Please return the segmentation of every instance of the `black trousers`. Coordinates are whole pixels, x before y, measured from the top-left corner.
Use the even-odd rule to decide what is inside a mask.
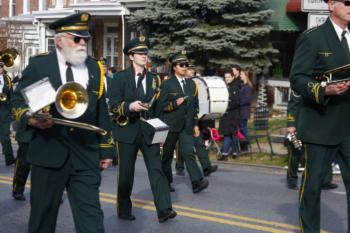
[[[160,145],[156,144],[148,145],[145,140],[143,135],[140,130],[135,143],[131,144],[118,142],[119,166],[117,196],[117,204],[118,214],[131,215],[132,211],[131,192],[132,194],[135,170],[135,164],[138,150],[139,151],[140,149],[143,155],[147,170],[155,205],[157,210],[157,214],[159,215],[161,211],[172,207],[169,187],[165,175],[162,171],[160,153]]]
[[[25,186],[31,167],[26,158],[28,149],[29,143],[18,142],[19,146],[17,152],[16,164],[14,173],[13,184],[13,188],[12,193],[23,194],[24,192]]]
[[[31,206],[28,233],[55,233],[57,217],[61,199],[64,191],[66,189],[71,207],[75,225],[75,229],[77,233],[104,233],[103,217],[103,213],[101,209],[99,198],[99,189],[101,178],[99,168],[86,170],[75,170],[73,166],[70,157],[61,168],[49,168],[32,165],[31,186],[31,192],[30,197]]]
[[[350,136],[350,132],[339,145],[333,146],[328,146],[312,144],[306,144],[305,147],[305,172],[304,170],[302,185],[300,191],[300,204],[299,208],[300,222],[300,228],[303,233],[320,233],[320,208],[321,186],[324,182],[325,178],[329,172],[330,165],[334,160],[336,155],[339,163],[343,180],[347,195],[348,226],[348,232],[350,232],[349,222],[350,212],[349,206],[350,200]]]

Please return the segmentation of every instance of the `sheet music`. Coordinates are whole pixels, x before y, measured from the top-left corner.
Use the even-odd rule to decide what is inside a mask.
[[[41,109],[49,105],[54,102],[55,102],[56,92],[49,80],[47,76],[46,78],[34,83],[27,87],[22,90],[21,92],[27,104],[30,109],[30,112],[36,112]]]
[[[151,119],[145,121],[152,126],[154,127],[152,128],[159,129],[167,129],[169,128],[167,124],[166,124],[158,118],[155,118]]]
[[[169,126],[158,118],[154,118],[152,119],[146,120],[147,123],[152,126],[155,130],[155,132],[152,140],[152,144],[165,142],[167,136],[169,131]]]

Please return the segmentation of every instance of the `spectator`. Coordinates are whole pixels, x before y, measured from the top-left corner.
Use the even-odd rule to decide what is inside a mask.
[[[228,161],[228,155],[230,147],[232,147],[232,157],[237,159],[238,153],[238,139],[234,136],[237,131],[239,124],[240,117],[239,112],[239,94],[240,78],[234,78],[233,73],[231,69],[224,71],[224,77],[229,93],[229,103],[226,111],[220,120],[219,129],[220,134],[224,135],[224,143],[222,151],[222,156],[217,160],[222,161]]]
[[[242,71],[241,70],[240,77],[242,82],[241,85],[239,97],[240,101],[240,130],[241,132],[244,136],[246,140],[242,142],[241,143],[241,150],[245,152],[248,148],[248,125],[247,127],[249,117],[250,115],[250,108],[252,97],[253,86],[250,77],[250,72],[246,70]]]

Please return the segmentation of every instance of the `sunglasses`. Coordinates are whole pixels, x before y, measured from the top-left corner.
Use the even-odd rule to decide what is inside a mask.
[[[89,43],[88,42],[90,38],[88,37],[82,37],[76,36],[72,37],[64,36],[64,37],[72,39],[76,45],[77,44],[80,43],[81,39],[83,39],[85,43]]]
[[[179,66],[182,68],[186,67],[187,69],[189,66],[189,64],[187,63],[178,63],[178,67]]]
[[[350,6],[350,0],[333,0],[336,1],[341,2],[346,6]]]

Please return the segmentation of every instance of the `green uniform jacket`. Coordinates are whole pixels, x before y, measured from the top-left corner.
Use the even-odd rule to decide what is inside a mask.
[[[299,111],[299,106],[300,106],[302,102],[302,98],[301,95],[299,95],[292,90],[291,96],[287,106],[287,127],[296,127],[297,118]]]
[[[311,29],[301,34],[298,39],[292,67],[290,80],[292,89],[297,93],[302,95],[303,99],[298,115],[297,130],[299,137],[303,142],[326,145],[335,145],[341,142],[350,129],[350,123],[349,119],[350,113],[350,90],[342,95],[330,96],[325,96],[325,88],[321,86],[319,80],[316,81],[315,74],[339,67],[350,63],[350,60],[342,46],[340,41],[329,18],[324,24],[316,28]],[[349,77],[350,72],[344,72],[342,73],[333,75],[333,80]]]
[[[10,102],[13,94],[13,89],[11,80],[9,76],[4,74],[3,76],[4,84],[3,88],[0,92],[6,96],[6,101],[0,101],[0,139],[2,139],[6,137],[8,137],[8,133],[9,129],[7,128],[9,123],[11,120]],[[8,123],[8,124],[5,124],[5,122]]]
[[[198,124],[198,90],[197,86],[194,81],[190,79],[186,79],[186,95],[183,91],[179,82],[176,77],[172,74],[171,78],[162,82],[158,106],[156,107],[161,108],[162,114],[161,119],[170,127],[169,132],[182,132],[184,129],[187,134],[194,134],[194,126]],[[179,106],[178,107],[176,103],[176,99],[186,96],[188,96],[184,103]]]
[[[144,134],[148,134],[149,130],[146,125],[146,123],[140,121],[140,113],[132,112],[129,109],[130,104],[137,100],[148,103],[156,93],[156,91],[159,87],[160,83],[160,79],[155,75],[149,72],[146,72],[146,94],[145,99],[142,100],[137,98],[135,75],[133,68],[130,67],[125,70],[118,73],[116,75],[109,84],[108,91],[110,99],[110,103],[112,112],[118,112],[122,116],[128,117],[128,122],[125,126],[121,126],[115,123],[112,125],[114,138],[119,142],[129,143],[133,143],[135,140],[140,128],[142,129]],[[155,100],[152,108],[148,110],[147,115],[150,118],[159,117],[155,110],[157,104]]]
[[[85,169],[98,168],[99,160],[113,157],[114,149],[112,145],[110,123],[104,93],[104,89],[103,85],[104,81],[100,71],[102,67],[92,58],[88,57],[86,63],[89,73],[89,81],[87,89],[89,100],[88,108],[85,113],[74,121],[91,124],[102,128],[109,132],[106,136],[101,136],[94,132],[60,125],[55,125],[49,129],[41,130],[37,128],[27,126],[26,130],[31,130],[33,133],[33,137],[30,143],[28,151],[28,158],[29,162],[35,165],[55,168],[61,167],[70,155],[75,169]],[[62,85],[59,70],[57,56],[55,52],[46,54],[30,58],[29,64],[22,73],[22,77],[14,93],[13,102],[13,112],[18,123],[23,126],[27,125],[27,106],[21,94],[21,90],[29,85],[42,79],[48,77],[54,88],[57,89]],[[50,112],[54,117],[63,118],[57,111],[53,103]]]

